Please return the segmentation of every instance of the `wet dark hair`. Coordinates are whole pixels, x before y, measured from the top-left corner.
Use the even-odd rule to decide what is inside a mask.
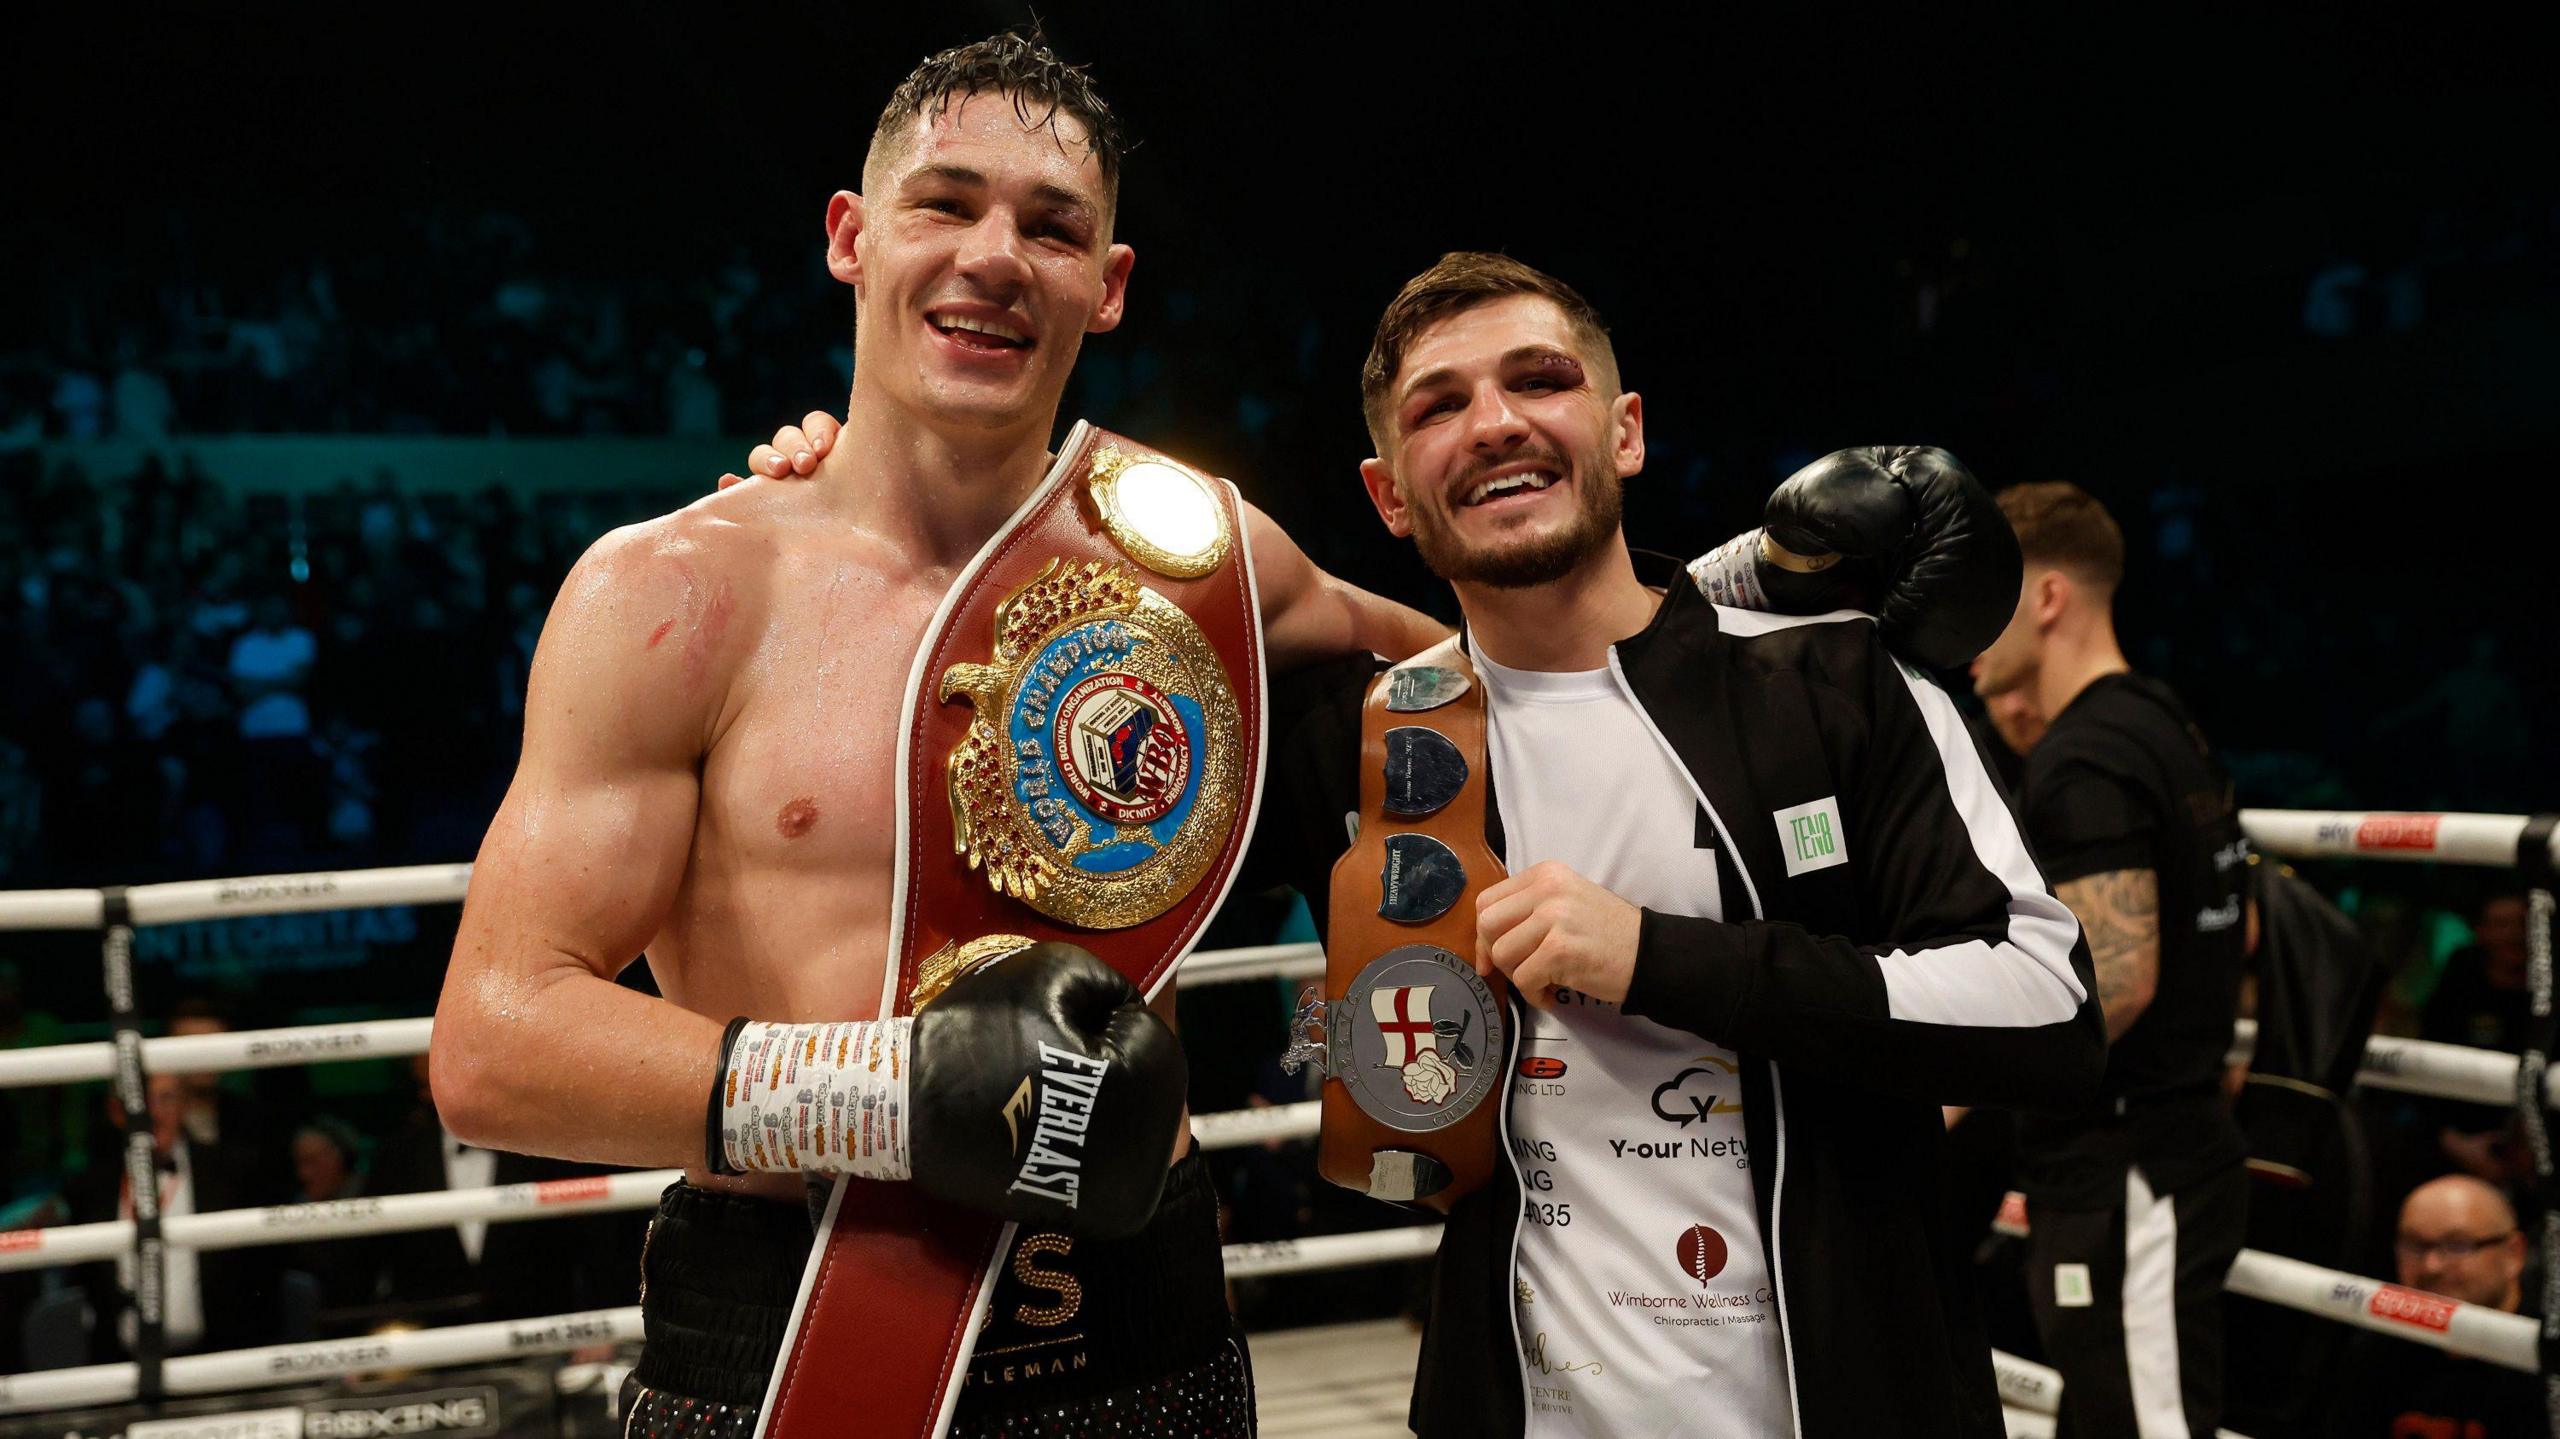
[[[1093,85],[1086,67],[1069,64],[1051,48],[1037,25],[1027,34],[1009,31],[926,57],[896,88],[875,126],[866,158],[866,168],[922,118],[943,113],[954,100],[989,91],[1006,95],[1024,127],[1047,127],[1064,149],[1071,141],[1056,125],[1061,114],[1073,120],[1084,133],[1079,143],[1093,156],[1103,179],[1105,209],[1114,210],[1125,137],[1119,122]]]

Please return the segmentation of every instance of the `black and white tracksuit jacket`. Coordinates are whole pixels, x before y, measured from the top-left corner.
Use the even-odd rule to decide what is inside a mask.
[[[1646,911],[1627,1012],[1695,1033],[1738,1053],[1762,1235],[1775,1281],[1797,1436],[2002,1435],[2002,1421],[1969,1268],[1936,1210],[1942,1104],[2068,1108],[2096,1090],[2106,1058],[2089,957],[2071,913],[2049,892],[1952,702],[1929,680],[1895,661],[1865,616],[1776,617],[1711,606],[1671,558],[1637,553],[1638,575],[1667,596],[1647,629],[1613,647],[1609,665],[1694,788],[1731,923]],[[1525,1399],[1513,1330],[1512,1251],[1521,1202],[1514,1173],[1498,1165],[1494,1182],[1455,1206],[1440,1246],[1410,1421],[1421,1439],[1482,1439],[1523,1433]],[[1303,670],[1274,683],[1267,790],[1246,883],[1296,885],[1322,923],[1325,887],[1357,804],[1359,705],[1379,662],[1366,659]],[[1777,814],[1833,799],[1848,862],[1789,876]],[[1489,839],[1500,854],[1498,807],[1487,804]]]

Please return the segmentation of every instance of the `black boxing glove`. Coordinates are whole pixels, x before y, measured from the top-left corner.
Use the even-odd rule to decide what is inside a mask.
[[[2014,532],[1988,491],[1950,454],[1940,448],[1904,446],[1842,449],[1800,470],[1781,484],[1765,506],[1763,527],[1736,537],[1688,566],[1703,593],[1713,602],[1775,613],[1805,614],[1847,608],[1874,612],[1887,645],[1904,658],[1937,669],[1961,669],[1998,637],[2016,608],[2024,567]]]
[[[965,972],[909,1019],[828,1024],[732,1023],[712,1101],[710,1155],[715,1172],[818,1172],[914,1183],[940,1198],[1006,1218],[1106,1239],[1134,1232],[1151,1217],[1163,1185],[1185,1099],[1188,1070],[1178,1040],[1123,976],[1077,945],[1042,942]]]

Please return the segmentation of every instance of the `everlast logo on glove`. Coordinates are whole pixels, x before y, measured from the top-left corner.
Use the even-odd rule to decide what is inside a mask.
[[[1089,1058],[1042,1042],[1038,1045],[1042,1061],[1039,1110],[1028,1152],[1009,1191],[1058,1201],[1074,1209],[1081,1181],[1081,1151],[1102,1080],[1111,1062]],[[1008,1127],[1014,1126],[1013,1105],[1007,1105]],[[1070,1145],[1079,1153],[1065,1152]]]

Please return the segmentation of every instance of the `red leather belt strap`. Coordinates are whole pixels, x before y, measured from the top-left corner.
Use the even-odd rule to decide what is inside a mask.
[[[1151,998],[1165,983],[1227,891],[1251,828],[1263,765],[1264,671],[1258,611],[1239,501],[1229,485],[1211,481],[1231,540],[1224,563],[1188,580],[1134,562],[1107,530],[1085,483],[1100,456],[1161,458],[1143,447],[1080,422],[1042,486],[957,580],[923,645],[910,681],[901,763],[900,906],[894,918],[883,1014],[908,1014],[922,961],[944,946],[999,932],[1080,944],[1110,962]],[[1189,615],[1217,653],[1241,717],[1242,786],[1223,847],[1187,893],[1160,915],[1122,928],[1090,929],[1053,919],[996,890],[954,844],[956,823],[945,768],[976,714],[970,702],[938,698],[950,667],[989,659],[997,606],[1060,560],[1116,562]],[[1011,1236],[1009,1224],[938,1203],[905,1185],[839,1180],[809,1266],[758,1428],[773,1439],[936,1439],[945,1433],[985,1302],[985,1290]]]

